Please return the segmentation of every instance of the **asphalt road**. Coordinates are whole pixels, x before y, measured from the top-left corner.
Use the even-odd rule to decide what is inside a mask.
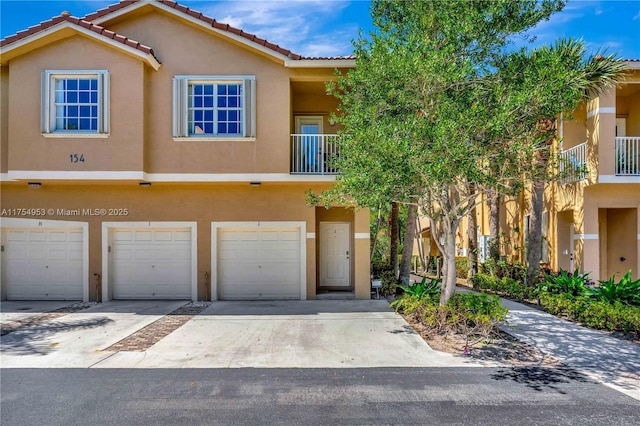
[[[325,424],[364,424],[565,425],[637,425],[640,418],[640,402],[597,383],[571,370],[536,368],[509,369],[505,368],[371,368],[367,369],[1,369],[1,425],[234,425],[281,424],[302,425]]]

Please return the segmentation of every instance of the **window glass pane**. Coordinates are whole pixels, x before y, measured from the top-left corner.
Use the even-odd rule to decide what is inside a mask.
[[[217,106],[220,107],[226,107],[227,105],[227,101],[226,97],[222,96],[219,96],[218,99]]]
[[[232,111],[229,111],[228,116],[229,121],[238,121],[238,111],[234,110],[230,110]]]
[[[226,134],[227,132],[227,127],[226,123],[219,123],[218,126],[218,133],[222,134]]]
[[[213,116],[214,118],[213,111],[214,110],[205,110],[204,113],[204,120],[206,121],[213,122]]]
[[[192,106],[197,107],[202,107],[203,105],[203,101],[201,96],[196,96],[198,97],[191,98],[193,99]]]
[[[226,95],[227,93],[227,85],[218,85],[218,95]]]
[[[214,102],[213,101],[213,96],[205,96],[204,99],[204,107],[209,108],[213,107]]]
[[[205,126],[205,133],[209,134],[213,134],[213,123],[206,123]]]
[[[238,91],[238,86],[236,85],[229,85],[228,88],[228,94],[231,95],[237,95]]]
[[[203,91],[203,89],[202,85],[193,85],[193,93],[196,95],[202,95]]]
[[[209,95],[213,95],[214,91],[214,86],[213,84],[209,84],[204,86],[204,94]]]
[[[70,130],[78,130],[79,128],[79,123],[77,118],[69,118],[67,121],[67,129]]]
[[[218,113],[218,120],[221,121],[227,121],[227,111],[225,110],[219,110]]]
[[[239,133],[238,130],[238,125],[235,123],[230,123],[228,126],[228,133],[231,134],[235,134]]]
[[[81,130],[85,131],[90,130],[98,131],[98,117],[99,113],[98,94],[97,90],[98,84],[97,78],[55,78],[55,119],[53,123],[55,126],[54,130]]]

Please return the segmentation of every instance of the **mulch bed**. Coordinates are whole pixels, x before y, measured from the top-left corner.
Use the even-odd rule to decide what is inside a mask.
[[[467,357],[471,360],[494,363],[504,366],[511,366],[515,367],[528,366],[562,367],[562,363],[556,359],[543,353],[534,346],[524,343],[504,332],[498,331],[491,336],[489,341],[478,343],[468,349],[465,355],[465,339],[463,335],[451,332],[444,334],[435,333],[428,327],[417,321],[413,317],[402,315],[405,319],[424,340],[435,350]]]

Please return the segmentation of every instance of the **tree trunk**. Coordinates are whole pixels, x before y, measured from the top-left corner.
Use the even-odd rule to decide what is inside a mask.
[[[402,256],[400,264],[400,268],[399,281],[401,285],[409,286],[410,282],[411,264],[416,227],[417,206],[414,204],[409,204],[408,209],[407,218],[403,246]]]
[[[489,241],[489,257],[496,262],[500,260],[500,219],[499,221],[500,213],[500,196],[498,192],[493,189],[490,193],[489,201],[490,207],[489,228],[490,232]]]
[[[531,286],[536,285],[538,280],[541,256],[542,254],[542,215],[544,191],[544,181],[537,181],[532,184],[532,206],[529,218],[529,233],[527,241],[527,271],[526,284]]]
[[[390,220],[390,265],[393,269],[394,277],[398,278],[398,253],[399,225],[398,221],[399,211],[399,204],[396,202],[392,202],[392,206]]]
[[[475,199],[469,201],[470,209],[468,215],[468,241],[467,264],[468,269],[467,278],[469,279],[475,275],[478,271],[478,257],[477,248],[478,250],[476,214]],[[475,185],[470,183],[470,195],[475,194]]]
[[[444,306],[453,295],[455,293],[456,281],[455,254],[456,254],[456,234],[458,226],[458,221],[454,221],[450,223],[445,232],[445,240],[442,252],[443,258],[443,281],[440,301],[440,305]]]
[[[532,203],[529,222],[529,234],[527,242],[527,268],[526,285],[532,286],[537,284],[542,253],[542,216],[545,182],[550,154],[549,150],[553,143],[555,132],[555,121],[550,119],[540,119],[538,125],[540,134],[549,136],[545,140],[545,146],[538,152],[535,164],[539,178],[532,183]]]

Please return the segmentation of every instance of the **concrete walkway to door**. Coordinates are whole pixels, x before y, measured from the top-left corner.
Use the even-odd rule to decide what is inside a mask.
[[[160,320],[187,302],[147,301],[109,301],[57,319],[49,324],[18,330],[2,337],[0,359],[3,368],[239,368],[243,367],[266,368],[321,368],[479,366],[468,359],[432,350],[402,317],[388,308],[388,302],[380,300],[318,300],[314,301],[236,302],[214,302],[203,311],[189,318],[180,326],[142,350],[113,350],[114,344]]]

